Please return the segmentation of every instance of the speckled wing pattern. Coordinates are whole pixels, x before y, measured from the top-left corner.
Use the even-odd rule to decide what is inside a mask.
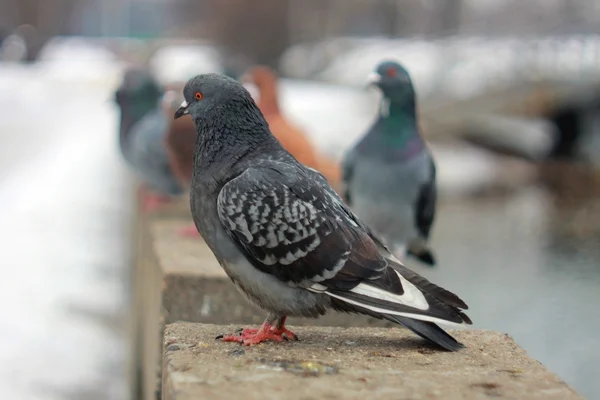
[[[272,162],[248,169],[223,187],[217,199],[218,216],[223,226],[238,247],[256,268],[294,286],[300,286],[314,292],[325,293],[341,304],[337,309],[365,312],[383,317],[390,315],[396,318],[414,318],[432,322],[470,323],[470,319],[459,310],[468,308],[457,296],[433,284],[406,268],[391,256],[380,240],[347,208],[322,176],[313,170],[281,162]]]
[[[250,168],[224,186],[218,198],[218,208],[219,218],[231,236],[251,259],[257,268],[293,285],[309,284],[331,278],[341,269],[350,254],[353,245],[347,235],[334,233],[342,228],[341,218],[325,211],[331,202],[330,195],[324,195],[312,187],[293,184],[295,179],[290,177],[299,173],[285,164],[279,162],[278,168]]]

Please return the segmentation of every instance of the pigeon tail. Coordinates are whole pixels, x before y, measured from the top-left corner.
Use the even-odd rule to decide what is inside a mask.
[[[402,325],[409,329],[419,336],[434,343],[448,351],[457,351],[465,347],[463,344],[459,342],[437,325],[431,322],[427,322],[423,321],[406,318],[402,318],[391,315],[383,315],[383,318]]]
[[[390,314],[373,312],[369,309],[342,301],[334,298],[332,301],[332,307],[336,310],[341,312],[365,314],[378,319],[384,319],[403,326],[410,330],[422,338],[429,341],[442,348],[449,351],[457,351],[465,347],[459,342],[437,325],[431,322],[402,317]]]

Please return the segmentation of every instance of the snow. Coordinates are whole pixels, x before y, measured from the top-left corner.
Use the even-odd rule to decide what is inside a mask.
[[[100,43],[85,38],[75,37],[58,37],[50,40],[40,52],[39,63],[34,67],[39,68],[45,82],[51,82],[64,90],[68,89],[78,93],[87,89],[86,85],[92,85],[101,88],[108,86],[114,87],[118,84],[124,63],[119,60],[116,55]]]
[[[194,76],[199,74],[212,72],[219,73],[223,73],[223,67],[221,63],[217,49],[209,45],[197,45],[187,44],[185,45],[167,45],[157,50],[150,59],[149,64],[152,71],[156,76],[159,82],[164,85],[171,83],[185,82]]]
[[[0,321],[0,384],[4,397],[12,399],[58,399],[84,391],[98,391],[107,399],[126,399],[126,386],[123,369],[127,350],[123,337],[111,325],[101,322],[106,318],[118,321],[127,304],[125,281],[129,245],[127,238],[130,185],[115,148],[115,109],[105,101],[108,89],[100,90],[93,86],[74,92],[69,86],[82,85],[77,76],[68,84],[57,85],[54,81],[44,79],[48,70],[41,65],[34,67],[1,66],[0,74],[0,103],[3,115],[0,122],[3,151],[0,158],[0,238],[3,250],[3,277],[0,289],[0,299],[4,305]],[[22,95],[17,89],[21,86],[29,89]]]

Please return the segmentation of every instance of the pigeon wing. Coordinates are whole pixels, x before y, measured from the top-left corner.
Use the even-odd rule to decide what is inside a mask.
[[[277,168],[251,168],[229,182],[222,189],[217,200],[219,219],[230,236],[256,268],[293,285],[307,285],[333,277],[344,264],[352,248],[352,234],[341,229],[343,225],[341,220],[324,211],[330,196],[328,193],[314,190],[310,185],[299,185],[308,179],[297,176],[304,171],[300,169],[291,169],[283,163],[278,163]]]

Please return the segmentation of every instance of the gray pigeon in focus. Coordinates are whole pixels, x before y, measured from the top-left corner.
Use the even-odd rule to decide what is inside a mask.
[[[417,121],[415,92],[408,72],[396,62],[387,61],[379,64],[369,81],[382,91],[383,97],[380,114],[365,136],[345,155],[342,164],[342,176],[343,196],[347,203],[360,218],[383,238],[396,257],[403,261],[406,253],[431,266],[435,266],[435,258],[427,243],[434,218],[436,203],[436,171],[434,161],[420,133]]]
[[[218,74],[204,74],[191,79],[184,88],[184,101],[175,114],[176,119],[190,113],[196,125],[197,133],[190,201],[193,218],[199,232],[229,277],[251,301],[269,313],[260,329],[244,329],[238,334],[224,335],[222,339],[250,345],[269,340],[279,341],[298,338],[284,326],[287,316],[317,318],[329,309],[346,312],[364,314],[398,323],[445,349],[454,351],[464,347],[436,324],[443,323],[458,325],[471,324],[470,319],[460,310],[469,308],[460,298],[408,269],[390,253],[382,242],[344,203],[320,173],[304,166],[285,150],[272,134],[262,114],[247,90],[235,80]]]
[[[115,100],[121,111],[119,142],[121,152],[128,165],[133,169],[145,186],[154,191],[154,195],[144,191],[143,199],[146,210],[153,209],[169,201],[172,197],[182,195],[184,189],[173,173],[165,141],[169,126],[167,117],[159,106],[163,92],[148,70],[133,68],[126,71],[122,83],[115,94]]]

